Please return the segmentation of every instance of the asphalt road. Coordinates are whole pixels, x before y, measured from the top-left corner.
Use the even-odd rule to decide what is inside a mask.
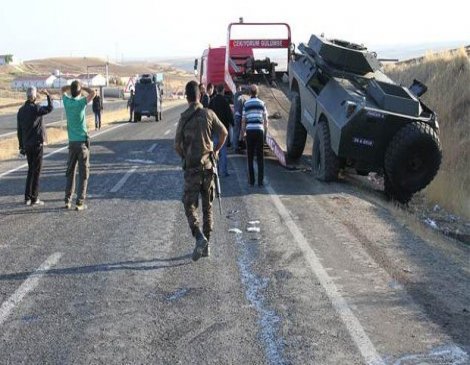
[[[16,135],[17,125],[17,118],[16,113],[14,114],[0,115],[0,138],[9,136]],[[65,119],[65,111],[61,108],[56,108],[49,114],[43,117],[44,123],[48,124],[60,121]],[[127,107],[127,101],[119,101],[115,102],[105,103],[104,107],[106,111],[112,111],[121,109]],[[87,106],[86,114],[88,115],[92,114],[91,104]]]
[[[79,212],[62,210],[66,148],[51,145],[40,184],[45,207],[25,207],[22,203],[25,172],[17,161],[0,164],[0,364],[387,364],[470,364],[470,289],[470,247],[415,227],[409,216],[385,202],[378,193],[365,190],[348,181],[332,184],[317,183],[308,172],[286,170],[268,157],[266,169],[268,181],[265,188],[248,188],[244,156],[229,155],[230,176],[222,180],[224,214],[215,213],[216,224],[211,257],[194,263],[190,260],[193,244],[181,203],[182,183],[181,165],[171,146],[181,106],[164,111],[163,122],[118,123],[94,135],[92,142],[92,170],[87,211]]]

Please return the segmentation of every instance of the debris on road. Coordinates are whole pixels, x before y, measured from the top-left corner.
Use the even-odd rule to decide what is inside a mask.
[[[429,226],[434,229],[439,229],[439,228],[435,221],[429,218],[426,218],[424,222]]]

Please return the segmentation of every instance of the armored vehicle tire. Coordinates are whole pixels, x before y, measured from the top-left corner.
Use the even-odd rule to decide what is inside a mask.
[[[155,115],[155,122],[157,122],[161,119],[159,119],[159,114],[158,111]]]
[[[297,159],[301,157],[305,147],[307,134],[307,130],[305,128],[301,123],[301,110],[300,97],[298,93],[293,93],[289,114],[287,129],[286,146],[287,144],[287,156],[292,159]]]
[[[390,200],[394,200],[399,202],[403,204],[407,204],[411,199],[413,195],[413,193],[409,193],[409,192],[397,190],[395,187],[393,187],[387,175],[385,175],[384,178],[384,190],[386,197]]]
[[[338,178],[339,166],[339,159],[332,150],[331,145],[330,134],[328,124],[326,120],[322,118],[319,122],[315,130],[312,153],[312,171],[315,178],[319,180],[327,182],[336,180]]]
[[[159,112],[159,119],[161,122],[162,118],[162,112]]]
[[[368,176],[369,172],[368,170],[360,169],[356,169],[356,174],[360,176]]]
[[[134,121],[136,122],[140,122],[141,120],[141,114],[139,113],[135,113],[134,116]]]
[[[430,126],[425,123],[419,122],[412,122],[400,129],[395,135],[389,144],[386,151],[384,164],[385,174],[388,180],[388,184],[387,189],[393,194],[413,194],[427,186],[436,175],[440,166],[442,156],[440,144],[437,134]]]

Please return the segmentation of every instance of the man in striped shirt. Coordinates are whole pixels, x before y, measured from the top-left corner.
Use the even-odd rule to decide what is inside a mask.
[[[242,119],[242,132],[246,139],[247,153],[249,180],[249,184],[253,186],[255,182],[254,170],[253,163],[254,155],[256,152],[258,171],[258,186],[263,186],[264,172],[264,156],[263,152],[264,140],[264,134],[268,126],[268,113],[264,102],[258,98],[258,87],[253,84],[250,88],[250,92],[251,98],[246,101],[243,108]]]

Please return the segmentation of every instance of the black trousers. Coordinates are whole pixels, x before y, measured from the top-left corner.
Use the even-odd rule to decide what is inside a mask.
[[[43,145],[29,146],[25,147],[26,154],[28,163],[28,171],[25,190],[25,201],[30,199],[33,203],[38,199],[39,187],[39,179],[42,167],[43,153]]]
[[[264,144],[264,131],[260,130],[246,130],[246,141],[249,181],[250,185],[254,185],[255,181],[253,161],[256,153],[258,171],[258,184],[262,184],[264,177],[264,154],[263,150]]]

